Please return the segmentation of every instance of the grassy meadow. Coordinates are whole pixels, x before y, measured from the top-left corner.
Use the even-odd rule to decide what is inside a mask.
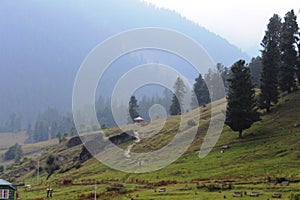
[[[15,167],[0,176],[13,182],[33,185],[31,189],[20,188],[18,192],[21,200],[31,200],[46,199],[46,188],[53,187],[53,199],[65,200],[94,199],[94,188],[96,184],[97,199],[201,199],[239,199],[233,196],[233,192],[243,192],[244,196],[238,198],[245,199],[271,199],[274,192],[283,194],[281,199],[291,199],[300,192],[300,90],[295,93],[282,96],[278,105],[274,106],[269,114],[262,111],[262,120],[256,123],[249,129],[245,131],[242,139],[238,139],[238,133],[232,132],[226,125],[215,147],[205,158],[200,159],[198,154],[210,120],[210,105],[200,108],[201,115],[200,126],[196,137],[192,144],[182,156],[170,165],[157,171],[139,174],[123,172],[111,169],[93,158],[81,163],[76,160],[82,149],[81,145],[70,148],[66,146],[67,141],[59,145],[52,141],[45,144],[24,146],[25,151],[34,151],[37,146],[48,146],[37,156],[32,156],[20,166]],[[168,118],[163,128],[159,133],[146,138],[132,148],[132,152],[149,152],[160,148],[169,142],[175,136],[179,116]],[[59,169],[47,181],[45,169],[40,171],[40,176],[36,177],[36,167],[23,172],[19,169],[25,169],[31,162],[35,167],[40,160],[40,166],[44,167],[46,156],[52,153],[58,156],[61,164]],[[194,120],[195,110],[186,114],[184,125],[184,131],[191,131],[194,127],[187,124],[187,120]],[[119,129],[113,128],[105,131],[109,135],[117,133]],[[250,197],[250,192],[260,192],[259,197]],[[221,154],[221,148],[224,144],[230,147]],[[281,185],[281,181],[289,181],[289,186]],[[155,120],[151,125],[155,127],[155,123],[161,123]],[[124,149],[130,144],[121,144]],[[220,107],[225,102],[221,100],[219,103]],[[220,108],[219,114],[223,113]]]

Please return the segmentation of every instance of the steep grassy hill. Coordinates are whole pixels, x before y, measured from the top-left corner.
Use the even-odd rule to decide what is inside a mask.
[[[292,94],[283,96],[270,113],[262,113],[262,120],[256,123],[249,129],[245,131],[243,139],[238,139],[238,135],[225,126],[217,144],[209,155],[202,159],[198,157],[199,150],[203,140],[204,132],[207,128],[210,117],[209,106],[201,109],[201,119],[197,137],[185,154],[172,164],[160,170],[149,173],[135,174],[126,173],[110,169],[92,158],[85,161],[80,161],[81,145],[68,147],[67,142],[47,149],[37,158],[32,158],[2,175],[0,177],[18,183],[33,184],[32,190],[26,192],[23,188],[18,191],[22,199],[31,199],[44,198],[46,194],[46,187],[54,188],[55,199],[93,199],[94,184],[97,183],[97,193],[100,199],[130,199],[130,197],[140,199],[223,199],[225,195],[227,199],[231,199],[234,192],[241,191],[248,193],[242,199],[248,199],[251,191],[258,191],[261,195],[255,199],[269,199],[275,191],[282,194],[284,199],[288,199],[300,192],[300,90]],[[173,138],[179,117],[169,117],[163,129],[157,134],[143,140],[132,148],[133,152],[148,152],[159,148]],[[60,169],[46,181],[46,171],[41,170],[39,180],[36,175],[36,162],[40,159],[40,166],[44,167],[46,156],[52,153],[58,156],[60,164]],[[195,110],[187,114],[187,120],[193,119]],[[114,134],[120,130],[111,128],[107,133]],[[281,186],[283,180],[290,181],[288,186]],[[223,145],[229,146],[224,153],[220,152]],[[120,145],[125,149],[131,142]],[[186,125],[186,132],[194,128]],[[220,100],[219,104],[226,103]]]

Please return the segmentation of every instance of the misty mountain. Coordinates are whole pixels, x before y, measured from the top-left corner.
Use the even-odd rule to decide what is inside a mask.
[[[151,5],[135,0],[93,0],[89,1],[79,0],[75,1],[71,0],[58,1],[48,0],[27,0],[21,1],[1,0],[0,5],[0,90],[1,95],[0,102],[0,124],[14,112],[22,115],[26,123],[35,119],[38,112],[49,107],[54,107],[61,112],[71,111],[72,89],[76,73],[84,59],[95,46],[108,37],[128,29],[146,27],[160,27],[172,29],[186,34],[200,43],[207,51],[215,62],[221,62],[228,67],[238,59],[245,59],[249,60],[249,56],[223,38],[188,20],[175,12],[156,8]],[[118,66],[108,73],[116,79],[122,75],[120,68],[124,65],[123,72],[131,66],[145,62],[145,58],[135,54],[118,62]],[[184,65],[184,61],[177,61],[174,57],[173,64],[180,68]],[[168,60],[168,54],[152,58],[155,59]],[[194,73],[187,71],[191,79],[195,78]],[[110,76],[105,81],[109,87]]]

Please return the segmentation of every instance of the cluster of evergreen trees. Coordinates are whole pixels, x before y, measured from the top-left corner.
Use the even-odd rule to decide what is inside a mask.
[[[300,84],[300,69],[299,36],[300,38],[299,28],[296,20],[296,16],[292,10],[286,14],[283,23],[279,15],[275,14],[273,16],[270,20],[264,37],[261,44],[263,48],[262,53],[262,61],[261,82],[260,87],[261,91],[259,101],[260,108],[265,109],[269,111],[272,103],[276,104],[279,96],[278,88],[283,92],[287,92],[289,93],[296,89],[296,85],[295,78],[298,77],[298,81]]]
[[[5,152],[4,156],[4,160],[13,160],[17,163],[19,163],[21,160],[23,156],[23,153],[22,146],[17,143],[16,144],[12,146]]]
[[[157,104],[161,105],[166,108],[170,107],[172,97],[172,93],[168,89],[164,89],[161,95],[157,94],[151,97],[152,96],[142,96],[140,100],[138,102],[138,98],[134,95],[132,95],[128,103],[128,105],[120,105],[120,107],[124,107],[128,110],[129,114],[128,118],[126,119],[126,123],[132,123],[134,118],[138,117],[139,116],[143,117],[146,121],[150,120],[149,111],[152,105]],[[102,126],[107,127],[111,127],[116,126],[116,124],[113,117],[111,109],[111,100],[107,98],[106,102],[103,97],[100,96],[97,101],[96,103],[96,107],[98,120],[101,125]],[[167,110],[167,114],[169,114],[169,110]]]
[[[61,142],[67,137],[77,134],[72,114],[67,112],[65,115],[61,115],[55,108],[48,108],[44,111],[39,113],[33,127],[30,123],[26,131],[28,136],[27,143],[31,143],[36,142],[43,141],[56,138]],[[143,96],[139,104],[133,95],[130,102],[132,109],[129,108],[130,117],[127,121],[131,123],[132,119],[140,115],[146,120],[150,120],[148,112],[151,106],[155,104],[160,104],[169,108],[172,96],[170,91],[166,90],[163,93],[162,98],[157,95],[152,97]],[[102,128],[112,127],[116,125],[111,109],[111,102],[109,98],[105,100],[100,96],[97,100],[95,106],[98,120]]]
[[[190,110],[200,106],[204,106],[212,101],[214,101],[225,97],[224,95],[228,90],[229,85],[228,80],[230,73],[229,69],[218,62],[216,69],[209,69],[207,73],[203,77],[200,73],[194,83],[191,97],[191,101],[189,106]],[[187,89],[184,83],[181,78],[177,78],[177,79],[174,85],[174,93],[172,98],[172,102],[170,108],[170,115],[178,115],[182,113],[182,109],[187,108],[184,104],[184,97],[187,91]],[[224,84],[224,88],[218,87],[220,84]],[[219,81],[223,81],[223,83],[218,83]],[[212,91],[211,95],[209,91]]]
[[[261,60],[257,58],[252,59],[252,68],[245,65],[245,61],[240,60],[233,65],[231,69],[231,76],[229,80],[230,85],[228,95],[227,97],[228,103],[226,115],[226,124],[231,127],[232,130],[239,132],[239,137],[242,137],[242,131],[250,127],[255,122],[259,120],[259,112],[257,112],[257,108],[265,109],[269,112],[272,104],[276,104],[278,100],[279,91],[291,93],[297,88],[296,82],[297,78],[300,85],[300,60],[299,41],[300,35],[295,13],[292,10],[284,16],[284,22],[281,22],[281,18],[275,13],[270,20],[266,32],[261,44],[263,48]],[[258,69],[260,68],[255,66],[260,64],[258,63],[261,62],[260,80],[258,83],[257,76],[258,70],[257,70],[251,74],[256,74],[256,78],[251,77],[250,69]],[[255,85],[260,87],[258,102],[256,102],[253,82],[257,83]]]
[[[250,63],[246,66],[245,61],[241,60],[237,62],[229,69],[218,63],[216,72],[211,70],[202,78],[201,74],[196,78],[193,90],[192,108],[203,105],[224,97],[219,95],[225,92],[219,92],[215,88],[207,88],[216,85],[212,84],[220,79],[216,78],[221,75],[227,96],[228,104],[226,114],[226,123],[233,130],[239,132],[239,137],[242,137],[242,131],[249,128],[252,124],[260,119],[259,115],[258,108],[264,109],[268,112],[272,104],[276,104],[278,100],[279,91],[289,93],[297,89],[296,82],[297,78],[300,85],[300,34],[296,18],[293,9],[285,15],[283,23],[279,16],[275,14],[270,20],[264,37],[261,44],[263,48],[261,57],[253,58]],[[170,115],[177,115],[182,113],[181,109],[183,106],[183,97],[185,93],[185,88],[182,80],[178,78],[174,85],[174,93],[170,110]],[[260,88],[258,102],[256,98],[254,87]],[[215,94],[209,94],[209,91],[217,91]]]
[[[151,99],[147,97],[143,97],[142,101],[138,103],[138,102],[135,96],[132,96],[129,102],[129,110],[130,116],[128,117],[132,119],[138,116],[143,116],[147,120],[149,108],[154,104],[159,104],[163,106],[166,110],[168,115],[179,115],[191,109],[194,109],[200,106],[204,106],[212,101],[214,101],[225,97],[224,94],[228,91],[229,85],[228,79],[230,75],[230,70],[226,67],[220,63],[218,63],[215,69],[209,69],[207,73],[203,77],[200,73],[195,80],[192,91],[188,91],[187,87],[183,80],[179,76],[176,80],[173,87],[174,93],[166,89],[164,92],[163,98],[157,97]],[[214,84],[219,81],[223,81],[225,89],[221,88],[212,88],[220,84]],[[209,91],[214,91],[214,93],[210,94]],[[191,93],[190,96],[186,93]]]
[[[14,133],[18,132],[22,130],[22,117],[21,115],[16,113],[12,113],[8,118],[3,124],[0,124],[0,132],[14,132]]]
[[[66,113],[65,115],[61,115],[56,109],[52,108],[49,108],[44,111],[39,113],[33,127],[29,124],[26,132],[27,132],[28,137],[26,142],[31,143],[36,142],[43,141],[56,138],[57,134],[61,134],[61,132],[64,136],[68,136],[72,134],[74,135],[76,130],[74,128],[75,126],[72,114],[70,113]]]

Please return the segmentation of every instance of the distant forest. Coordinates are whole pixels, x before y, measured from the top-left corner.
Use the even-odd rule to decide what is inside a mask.
[[[56,138],[58,134],[70,136],[77,133],[76,131],[72,113],[68,112],[62,115],[56,108],[48,107],[47,109],[39,112],[34,123],[25,125],[22,119],[22,115],[13,112],[9,117],[0,127],[0,132],[13,132],[26,131],[28,137],[26,143],[32,143],[46,140]],[[170,110],[173,94],[166,88],[161,95],[148,96],[144,96],[137,98],[138,110],[139,115],[143,117],[146,121],[150,121],[149,111],[150,107],[155,104],[160,104],[165,108],[167,115],[171,115]],[[96,110],[99,123],[103,128],[116,126],[112,113],[110,99],[100,96],[95,103]],[[228,79],[230,75],[230,68],[226,67],[218,62],[217,67],[218,71],[210,71],[202,77],[208,82],[213,81],[215,75],[221,76],[224,82],[225,90],[228,90]],[[248,65],[252,73],[252,80],[254,85],[259,86],[261,63],[261,57],[255,57]],[[198,99],[210,99],[210,97],[204,97],[204,96]],[[199,102],[199,106],[208,103]],[[202,93],[201,95],[210,95],[207,93]],[[21,127],[26,127],[25,129]],[[127,106],[129,110],[128,104]]]

